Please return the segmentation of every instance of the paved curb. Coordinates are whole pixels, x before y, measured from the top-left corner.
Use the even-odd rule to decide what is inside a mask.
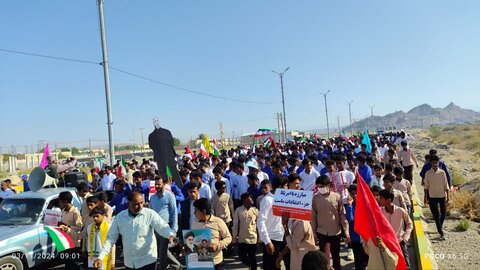
[[[413,215],[413,223],[414,227],[413,231],[414,237],[414,248],[417,260],[417,266],[419,270],[424,270],[439,269],[434,259],[430,256],[434,254],[429,239],[425,235],[425,231],[427,231],[427,225],[422,219],[422,207],[417,203],[419,200],[418,195],[415,191],[415,188],[412,186],[414,192],[413,203],[414,212]]]

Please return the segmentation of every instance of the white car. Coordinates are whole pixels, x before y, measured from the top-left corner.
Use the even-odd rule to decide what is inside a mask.
[[[81,205],[81,201],[75,189],[71,188],[46,188],[35,192],[31,191],[12,195],[4,200],[0,203],[0,269],[19,270],[28,269],[40,265],[56,258],[57,256],[55,245],[48,233],[43,227],[44,213],[46,209],[51,209],[58,206],[58,195],[62,192],[67,191],[72,193],[73,197],[72,204],[80,210]]]

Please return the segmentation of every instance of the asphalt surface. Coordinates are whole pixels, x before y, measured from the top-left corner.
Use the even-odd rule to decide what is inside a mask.
[[[248,270],[249,268],[244,265],[239,260],[235,249],[233,256],[224,259],[224,268],[229,269]],[[353,260],[348,262],[347,257],[348,251],[343,244],[340,252],[342,269],[347,270],[351,270],[355,269]],[[44,265],[34,268],[35,270],[52,269],[64,269],[65,265],[60,261],[56,260]],[[409,251],[411,266],[410,270],[416,270],[417,268],[414,249],[413,248],[412,240],[410,240],[410,244]],[[260,246],[258,246],[257,255],[258,269],[263,269],[262,264],[262,250]],[[116,261],[116,265],[115,269],[120,270],[125,269],[122,259],[118,258]],[[283,266],[282,269],[286,269]],[[413,239],[413,237],[410,238]]]

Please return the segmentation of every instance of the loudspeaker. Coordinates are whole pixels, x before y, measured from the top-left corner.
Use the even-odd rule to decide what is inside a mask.
[[[37,191],[47,186],[53,185],[57,188],[57,180],[51,177],[45,173],[45,170],[40,167],[38,167],[33,170],[32,171],[28,180],[28,185],[31,191]]]
[[[87,175],[81,172],[68,172],[64,177],[64,186],[67,187],[72,187],[76,188],[80,182],[87,182]]]

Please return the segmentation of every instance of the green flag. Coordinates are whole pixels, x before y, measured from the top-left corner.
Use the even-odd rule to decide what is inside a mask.
[[[170,169],[169,168],[167,164],[166,166],[166,173],[168,178],[173,178],[173,176]]]

